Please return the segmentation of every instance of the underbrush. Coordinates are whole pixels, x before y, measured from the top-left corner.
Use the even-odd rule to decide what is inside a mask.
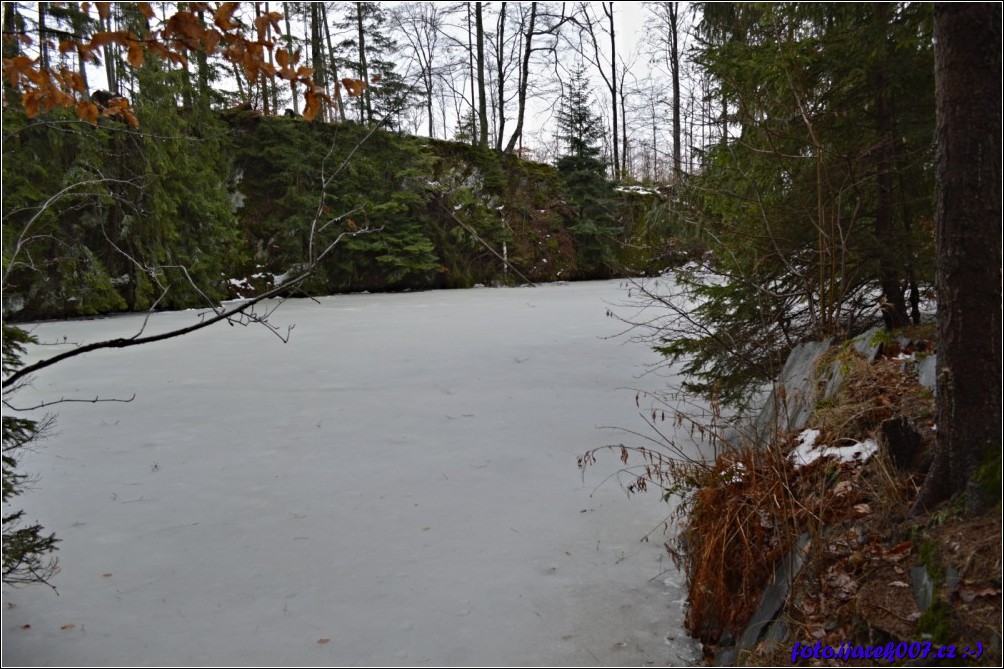
[[[708,459],[695,459],[664,430],[642,446],[610,445],[621,460],[620,481],[630,494],[657,489],[666,501],[676,501],[671,520],[676,531],[665,544],[688,583],[686,626],[689,633],[702,641],[709,655],[741,638],[785,556],[799,554],[800,568],[778,614],[766,613],[782,623],[790,641],[872,643],[924,639],[935,628],[941,643],[971,641],[962,637],[975,632],[997,643],[987,643],[988,657],[1000,657],[1000,562],[984,554],[1000,548],[1000,513],[977,521],[979,551],[968,551],[958,538],[941,540],[946,523],[968,537],[960,519],[910,518],[910,508],[919,491],[933,445],[934,397],[918,382],[909,361],[886,356],[870,363],[848,347],[834,347],[818,364],[842,376],[840,390],[818,402],[809,423],[819,444],[841,448],[843,458],[821,457],[807,464],[793,455],[806,432],[743,438],[754,430],[728,430],[716,405],[698,422],[689,412],[673,409],[665,398],[653,397],[652,428],[659,426],[668,412],[676,434],[687,434],[714,451]],[[967,575],[950,579],[934,571],[931,601],[922,613],[915,600],[910,570],[922,565],[921,550],[924,546],[931,564],[954,560]],[[786,644],[762,639],[740,650],[738,660],[755,664],[779,662]],[[580,467],[594,466],[601,448],[580,457]],[[991,603],[995,597],[996,619],[982,619]],[[820,391],[829,380],[819,374]],[[978,560],[980,571],[965,562]]]

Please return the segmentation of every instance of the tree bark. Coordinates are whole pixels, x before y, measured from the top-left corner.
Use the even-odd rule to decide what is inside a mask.
[[[311,64],[314,69],[314,81],[323,88],[326,84],[325,67],[323,55],[322,36],[322,16],[321,12],[322,6],[318,3],[311,3],[310,8],[310,20]],[[326,112],[322,110],[322,121]]]
[[[507,153],[513,152],[522,135],[525,113],[529,71],[529,64],[532,53],[532,45],[537,9],[537,3],[531,1],[529,26],[525,36],[525,46],[522,60],[518,96],[518,106],[516,128],[505,149]]]
[[[622,176],[623,168],[619,152],[618,139],[619,135],[618,122],[618,93],[616,68],[616,47],[613,10],[613,2],[608,3],[602,3],[604,13],[608,19],[609,25],[611,56],[611,76],[610,87],[612,106],[613,155],[614,163],[614,178],[619,180]]]
[[[327,7],[322,4],[322,13],[325,37],[328,53],[328,62],[330,66],[330,75],[332,95],[334,101],[335,113],[341,122],[345,121],[344,105],[341,94],[341,87],[339,80],[336,53],[333,46],[330,29],[326,13]]]
[[[506,2],[502,2],[501,5],[497,23],[497,66],[498,108],[498,127],[495,146],[496,151],[501,152],[506,119],[505,114],[505,84],[504,61],[504,32],[506,16]]]
[[[287,50],[291,58],[294,53],[293,38],[290,26],[289,15],[290,10],[288,2],[283,2],[283,15],[284,15]],[[298,96],[296,88],[296,82],[290,81],[291,96],[294,113],[299,114],[299,105]]]
[[[361,2],[356,2],[359,59],[360,65],[360,79],[368,84],[369,80],[368,70],[366,58],[365,35],[363,16],[363,8]],[[363,88],[363,102],[365,110],[365,119],[368,124],[373,124],[374,120],[372,110],[371,97],[368,85]]]
[[[682,175],[681,130],[680,105],[679,40],[678,18],[679,2],[669,2],[668,7],[669,26],[670,30],[669,39],[669,54],[672,78],[673,98],[673,156],[674,174],[677,179]]]
[[[879,142],[875,149],[875,170],[876,204],[874,227],[877,242],[880,284],[884,298],[882,308],[883,321],[888,329],[904,327],[910,323],[906,305],[904,287],[900,267],[904,250],[902,241],[897,234],[893,206],[893,166],[891,158],[894,142],[887,81],[887,65],[885,31],[890,19],[888,15],[890,8],[885,2],[873,4],[873,19],[883,39],[876,46],[877,54],[871,69],[871,84],[874,97],[873,116]]]
[[[478,145],[488,147],[488,129],[487,106],[485,83],[484,31],[483,27],[482,2],[475,2],[477,76],[479,119],[479,134]]]
[[[1001,100],[1000,96],[1002,11],[999,3],[936,3],[934,24],[937,119],[937,177],[935,203],[938,309],[938,423],[936,456],[917,503],[917,510],[928,508],[956,493],[964,491],[967,513],[977,514],[986,504],[975,476],[985,457],[998,455],[1001,447],[1001,384],[1002,362],[1001,319]]]

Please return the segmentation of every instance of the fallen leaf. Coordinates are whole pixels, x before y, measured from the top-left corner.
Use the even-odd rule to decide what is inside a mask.
[[[904,588],[910,588],[909,584],[906,583],[902,581],[894,581],[889,583],[889,585],[893,587]]]
[[[889,549],[886,553],[888,555],[905,552],[912,548],[912,541],[906,540]]]
[[[862,504],[857,504],[853,507],[855,512],[859,515],[863,516],[871,513],[871,506],[865,503],[860,503]]]
[[[320,638],[317,640],[317,644],[321,645],[325,645],[329,643],[330,643],[331,639],[329,638]]]
[[[59,628],[63,631],[68,631],[73,629],[76,627],[75,624],[65,624]]]
[[[833,489],[833,493],[837,496],[843,496],[853,491],[854,485],[849,481],[846,480],[838,482]]]
[[[963,589],[959,592],[960,598],[966,603],[971,603],[978,597],[982,597],[999,596],[1001,593],[1001,589],[989,588],[979,590]]]
[[[114,575],[111,573],[105,573],[101,575],[104,578],[110,578]]]
[[[26,631],[31,629],[31,625],[29,624],[24,624],[19,628],[22,630],[26,630]]]

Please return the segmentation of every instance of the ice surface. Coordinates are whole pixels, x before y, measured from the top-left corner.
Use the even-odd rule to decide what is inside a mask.
[[[182,338],[131,349],[91,353],[42,371],[17,403],[65,397],[137,398],[129,403],[58,405],[58,433],[20,463],[40,481],[18,502],[60,538],[58,595],[43,586],[4,591],[2,663],[24,665],[528,665],[659,665],[697,662],[696,649],[680,628],[683,579],[664,556],[659,533],[649,544],[638,541],[670,511],[654,494],[630,500],[615,484],[596,485],[619,466],[615,457],[604,458],[582,479],[575,458],[590,447],[634,439],[601,426],[646,430],[634,401],[636,391],[664,388],[673,379],[641,374],[657,357],[643,345],[609,338],[621,325],[605,312],[624,296],[616,281],[524,288],[350,296],[289,301],[274,315],[275,323],[296,323],[286,345],[263,329],[217,326]],[[45,342],[81,342],[133,334],[143,317],[44,323],[33,330]],[[155,314],[147,333],[191,323],[196,311]],[[63,344],[32,349],[35,357],[65,350]]]

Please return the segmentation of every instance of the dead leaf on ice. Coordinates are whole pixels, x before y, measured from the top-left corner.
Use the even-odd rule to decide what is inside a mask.
[[[75,628],[77,626],[74,624],[65,624],[59,628],[63,631],[69,631]]]
[[[329,638],[320,638],[316,641],[318,645],[325,645],[329,643],[331,639]]]

